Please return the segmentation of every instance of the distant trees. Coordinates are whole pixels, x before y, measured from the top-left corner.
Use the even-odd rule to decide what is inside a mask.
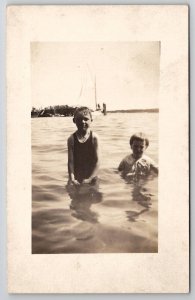
[[[73,116],[74,112],[76,108],[74,107],[73,107],[66,105],[56,105],[58,106],[54,106],[55,115],[56,114],[57,114],[65,116]]]
[[[44,108],[40,108],[38,109],[34,107],[32,107],[31,112],[31,117],[45,117],[62,116],[73,116],[74,112],[76,108],[77,107],[74,107],[66,105],[57,105],[55,106],[49,106]]]

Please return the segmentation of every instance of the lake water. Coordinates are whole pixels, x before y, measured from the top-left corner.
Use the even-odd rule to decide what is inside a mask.
[[[31,119],[32,123],[32,253],[46,254],[51,253],[149,253],[158,252],[158,180],[156,176],[140,181],[129,183],[122,179],[117,171],[117,167],[124,156],[130,153],[129,138],[135,132],[144,131],[148,136],[151,143],[145,153],[158,163],[158,113],[111,113],[106,116],[95,116],[91,128],[100,136],[101,162],[99,174],[99,182],[94,186],[85,185],[78,188],[67,187],[68,176],[67,167],[67,137],[77,129],[71,117],[37,118]]]

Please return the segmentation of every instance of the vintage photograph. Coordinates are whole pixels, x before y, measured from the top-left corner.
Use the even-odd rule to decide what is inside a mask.
[[[160,59],[160,42],[143,41],[145,42],[35,42],[31,42],[31,95],[32,99],[31,122],[32,180],[32,254],[91,253],[158,253],[158,131],[159,107],[158,103],[159,89]]]
[[[8,289],[10,293],[68,293],[88,294],[99,293],[187,293],[189,289],[189,101],[189,9],[187,5],[11,5],[7,7],[6,89],[7,99],[7,215]]]

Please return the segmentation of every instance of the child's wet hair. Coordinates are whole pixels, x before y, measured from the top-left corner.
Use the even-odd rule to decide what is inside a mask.
[[[92,115],[91,111],[88,107],[82,106],[77,108],[76,109],[74,113],[73,120],[75,123],[75,120],[78,114],[82,112],[86,111],[86,113],[90,115],[91,119],[92,122]]]
[[[132,135],[129,142],[131,147],[132,145],[134,140],[144,141],[147,148],[149,145],[149,140],[148,138],[144,133],[140,132],[138,133],[136,133]]]

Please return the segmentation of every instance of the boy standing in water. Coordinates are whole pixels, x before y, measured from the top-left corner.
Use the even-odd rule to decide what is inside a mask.
[[[121,162],[118,168],[118,170],[122,172],[122,175],[129,178],[137,176],[145,176],[149,174],[152,170],[156,173],[158,173],[158,168],[154,161],[149,157],[144,154],[144,153],[146,149],[149,145],[149,141],[145,134],[141,133],[137,133],[133,135],[132,135],[130,139],[130,148],[132,149],[132,153],[131,154],[126,156]]]
[[[98,144],[98,137],[95,133],[91,131],[90,127],[92,120],[92,115],[90,110],[86,107],[77,108],[74,114],[73,121],[76,125],[77,131],[71,135],[68,139],[68,168],[69,178],[70,182],[76,185],[83,183],[92,183],[95,181],[97,174],[99,165]]]

